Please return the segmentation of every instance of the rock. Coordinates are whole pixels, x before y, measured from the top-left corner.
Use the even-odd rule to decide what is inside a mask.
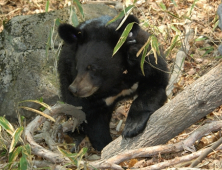
[[[88,161],[93,161],[101,159],[101,156],[99,156],[95,154],[92,155],[87,158]]]
[[[69,7],[61,10],[44,13],[28,16],[17,16],[11,19],[5,26],[3,32],[0,33],[0,116],[6,115],[6,117],[9,121],[13,121],[17,120],[17,115],[16,113],[18,102],[25,100],[37,100],[41,98],[48,104],[55,104],[58,99],[59,101],[59,85],[57,75],[57,61],[58,57],[56,54],[58,50],[58,47],[61,42],[57,34],[57,28],[55,28],[53,37],[54,41],[54,48],[49,48],[47,56],[46,49],[46,45],[50,32],[50,31],[54,24],[54,20],[58,18],[63,22],[67,22],[69,18]],[[105,5],[99,4],[86,4],[82,5],[86,20],[104,15],[116,16],[117,12]],[[19,110],[20,113],[29,119],[36,114],[23,110]],[[38,110],[39,105],[33,103],[29,103],[25,105]]]

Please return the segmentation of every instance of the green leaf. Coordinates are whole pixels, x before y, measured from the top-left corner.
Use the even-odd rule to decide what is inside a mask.
[[[157,65],[157,57],[158,59],[157,55],[160,55],[159,46],[159,44],[156,36],[152,35],[151,38],[151,48],[154,54],[155,62]]]
[[[52,35],[53,28],[51,28],[49,34],[49,36],[47,40],[46,47],[46,56],[48,61],[48,54],[50,46],[51,48],[52,41],[51,43],[52,39],[53,33]]]
[[[204,56],[212,52],[213,51],[215,50],[213,48],[208,50],[202,55]]]
[[[174,25],[171,25],[171,27],[177,34],[181,34],[181,31],[177,29]]]
[[[42,97],[38,100],[41,102],[43,102],[43,97]]]
[[[124,43],[126,40],[128,36],[128,35],[132,28],[134,23],[136,22],[131,22],[133,23],[129,23],[124,30],[119,40],[114,48],[114,50],[112,55],[113,57],[116,53]]]
[[[83,19],[85,18],[84,15],[83,9],[81,3],[77,0],[73,0],[73,3],[74,5],[78,11],[78,13],[79,11]]]
[[[15,131],[13,127],[4,117],[0,117],[0,124],[2,127],[3,128],[11,135],[13,135],[14,131]]]
[[[75,11],[74,7],[71,7],[71,16],[70,14],[72,24],[74,25],[72,26],[76,26],[75,27],[79,25],[78,18]]]
[[[20,163],[19,166],[20,164],[20,169],[23,170],[27,170],[28,168],[28,162],[26,156],[25,158],[23,154],[22,153],[22,158],[21,156],[19,163]]]
[[[214,31],[217,27],[219,23],[219,19],[214,25],[213,30]]]
[[[14,149],[16,145],[19,140],[24,129],[23,127],[18,127],[20,128],[17,128],[13,135],[12,142],[10,146],[9,153],[11,153]]]
[[[23,154],[27,155],[27,156],[31,155],[31,148],[29,144],[27,144],[23,146],[22,150]]]
[[[16,160],[20,153],[22,149],[22,146],[20,146],[16,148],[12,151],[14,152],[9,153],[9,163],[12,163]]]
[[[145,58],[147,55],[147,51],[150,44],[147,44],[144,49],[143,52],[140,65],[141,69],[143,75],[145,76],[144,70],[144,66]]]
[[[60,152],[60,154],[61,152],[63,156],[64,154],[64,156],[69,158],[71,162],[73,162],[76,166],[77,164],[77,160],[76,162],[77,154],[78,153],[72,153],[62,149],[63,148],[57,147]]]
[[[55,119],[47,114],[45,114],[45,113],[35,109],[27,107],[21,106],[18,108],[22,108],[26,110],[34,112],[43,116],[49,119],[54,122],[55,122]]]
[[[222,56],[218,56],[214,58],[218,59],[221,59],[222,57]]]
[[[46,3],[45,12],[48,12],[49,6],[49,0],[47,0]]]
[[[209,46],[201,48],[198,50],[207,50],[213,48],[212,46]]]
[[[58,17],[55,21],[56,26],[59,26],[61,23],[61,21]]]
[[[163,11],[167,11],[165,10],[167,9],[164,3],[163,2],[159,2],[161,3],[159,4]]]
[[[187,19],[191,21],[191,18],[186,15],[182,15],[182,18]]]
[[[19,163],[20,163],[19,166],[20,164],[20,169],[23,170],[29,169],[28,168],[28,160],[31,154],[31,149],[29,145],[24,145],[22,148],[22,158],[21,156]]]
[[[198,41],[202,41],[208,39],[205,37],[200,37],[194,40],[197,42]]]
[[[77,167],[80,168],[80,164],[83,157],[86,153],[88,149],[86,148],[82,148],[78,154],[77,155],[78,159],[77,160]]]
[[[190,15],[192,13],[193,7],[194,9],[196,2],[199,0],[194,0],[194,1],[190,9],[188,14]]]
[[[114,22],[119,19],[125,16],[125,14],[127,14],[136,6],[132,5],[128,5],[130,6],[126,7],[124,11],[122,11],[116,16],[108,22],[107,22],[106,26],[112,23],[113,22]]]
[[[77,166],[77,169],[83,169],[81,168],[80,167],[80,163],[83,157],[86,153],[87,152],[87,148],[82,148],[79,153],[71,153],[62,149],[59,147],[56,148],[64,155],[62,156],[68,157],[75,166]]]
[[[170,1],[175,5],[173,6],[177,6],[176,2],[173,0]]]
[[[136,56],[138,57],[146,46],[148,45],[146,44],[150,45],[151,37],[149,37],[147,41],[141,48],[137,53]]]
[[[166,58],[168,56],[173,49],[177,44],[178,39],[179,35],[176,35],[173,40],[170,47],[169,48],[166,53]]]
[[[202,55],[204,56],[212,52],[213,50],[214,52],[214,48],[211,46],[207,47],[206,47],[199,49],[202,50],[206,50],[204,54]]]
[[[1,150],[0,157],[7,156],[7,150],[5,148]],[[4,145],[3,147],[5,147]]]
[[[166,11],[168,14],[175,18],[180,20],[180,17],[176,14],[174,14],[168,11]]]
[[[42,99],[38,100],[28,100],[20,101],[19,104],[22,103],[26,102],[30,102],[37,103],[46,108],[49,110],[51,110],[51,107],[47,104],[42,101],[39,101]]]

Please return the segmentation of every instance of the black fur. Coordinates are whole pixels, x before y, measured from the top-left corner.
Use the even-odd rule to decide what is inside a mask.
[[[144,65],[145,77],[141,71],[140,64],[141,56],[136,57],[136,53],[145,43],[149,37],[148,33],[141,29],[138,24],[134,24],[129,37],[117,53],[112,58],[112,53],[115,46],[127,24],[131,22],[138,23],[138,19],[131,15],[127,19],[121,28],[117,31],[115,31],[120,21],[111,24],[105,27],[106,22],[112,18],[106,16],[88,21],[80,25],[76,28],[66,24],[62,24],[59,28],[59,35],[66,42],[61,52],[58,67],[62,97],[64,102],[77,106],[82,106],[86,116],[87,123],[82,124],[84,131],[89,138],[94,148],[100,151],[112,140],[110,135],[109,126],[112,112],[117,101],[130,96],[135,95],[139,96],[133,102],[127,117],[126,123],[122,136],[126,138],[134,137],[143,131],[151,114],[163,105],[167,98],[165,91],[168,82],[167,67],[166,63],[162,57],[158,56],[158,64],[155,64],[155,60],[153,55],[148,56]],[[116,96],[124,90],[129,89],[138,82],[138,88],[130,94],[126,96],[120,96],[108,105],[105,101],[109,97]]]

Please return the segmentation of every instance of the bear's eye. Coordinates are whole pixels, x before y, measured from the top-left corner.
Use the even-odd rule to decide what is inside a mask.
[[[96,71],[96,68],[90,65],[88,65],[87,68],[87,70],[90,70],[94,72]]]

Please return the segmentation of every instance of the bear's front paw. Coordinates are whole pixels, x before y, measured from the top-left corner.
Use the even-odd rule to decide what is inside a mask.
[[[126,123],[125,127],[122,134],[123,138],[131,138],[137,135],[143,131],[146,126],[147,121],[138,122],[136,121],[131,121],[127,120]]]

